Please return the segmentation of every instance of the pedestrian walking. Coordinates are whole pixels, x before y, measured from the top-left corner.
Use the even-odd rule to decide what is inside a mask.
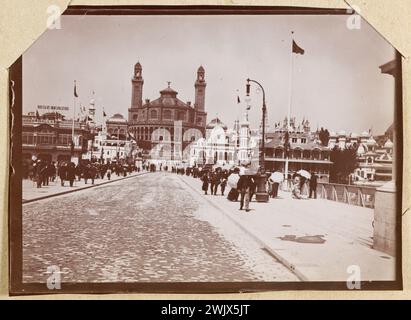
[[[72,187],[74,186],[74,182],[76,175],[76,167],[74,163],[73,162],[69,162],[71,163],[67,166],[66,173],[66,177],[69,182],[70,187]]]
[[[239,189],[241,194],[240,203],[240,210],[246,209],[245,210],[246,212],[250,212],[249,205],[251,193],[251,189],[255,183],[254,184],[254,179],[249,175],[241,175],[237,185],[237,189]]]
[[[240,178],[239,173],[239,169],[237,168],[228,176],[227,181],[227,183],[231,188],[227,197],[228,200],[231,201],[238,201],[239,194],[238,187],[238,182]]]
[[[62,186],[64,186],[64,183],[66,179],[67,172],[67,168],[66,163],[61,163],[61,164],[58,169],[58,175],[60,179],[61,185]]]
[[[212,195],[216,195],[217,194],[217,190],[220,183],[221,178],[220,174],[220,170],[218,169],[213,172],[212,171],[211,178],[211,193]]]
[[[43,163],[40,161],[42,160],[37,160],[34,167],[34,174],[37,188],[41,188],[42,187],[43,179],[43,173],[42,168],[43,170]]]
[[[317,197],[317,179],[318,179],[316,174],[314,173],[316,172],[312,172],[311,174],[311,178],[309,182],[309,198],[313,198],[316,199]]]
[[[270,186],[270,193],[269,193],[272,198],[276,198],[278,195],[279,183],[277,182],[272,181],[270,177],[268,181],[268,182]]]
[[[224,195],[225,190],[227,183],[227,178],[223,175],[221,178],[220,186],[221,190],[221,193],[223,197]]]
[[[207,193],[209,185],[209,178],[207,172],[204,172],[203,176],[202,177],[203,184],[202,185],[202,189],[205,193],[206,196],[207,194]]]
[[[301,186],[302,181],[301,177],[297,175],[297,176],[294,177],[292,188],[292,198],[297,199],[307,199],[307,196],[304,196],[301,191],[302,184]]]
[[[93,165],[91,165],[89,169],[89,176],[91,180],[93,185],[94,185],[95,180],[97,176],[97,168]]]
[[[47,163],[42,163],[42,166],[40,168],[40,182],[42,186],[44,186],[48,185],[49,178],[48,173],[49,175],[49,168]]]

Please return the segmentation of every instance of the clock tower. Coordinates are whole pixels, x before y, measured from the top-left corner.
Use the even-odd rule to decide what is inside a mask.
[[[132,109],[136,108],[140,108],[142,105],[142,97],[143,85],[144,81],[142,77],[142,67],[141,65],[138,61],[134,69],[134,76],[132,79],[132,96],[131,107]]]
[[[203,67],[204,66],[200,66],[197,71],[197,78],[195,84],[195,105],[194,105],[197,112],[204,112],[205,108],[205,90],[206,86],[205,77],[205,71]]]

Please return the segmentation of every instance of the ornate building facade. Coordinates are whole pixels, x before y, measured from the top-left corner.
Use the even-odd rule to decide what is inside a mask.
[[[205,111],[205,95],[206,85],[204,68],[200,66],[197,71],[197,77],[194,84],[195,90],[195,97],[194,106],[190,101],[184,102],[177,97],[178,92],[171,88],[169,82],[167,88],[160,91],[160,97],[152,101],[146,98],[143,103],[143,87],[144,81],[142,75],[142,67],[140,63],[136,63],[134,70],[134,76],[131,81],[132,83],[132,93],[131,106],[128,110],[128,130],[137,142],[138,146],[144,150],[148,158],[164,160],[180,160],[184,151],[190,143],[204,136],[207,118],[207,114]]]
[[[91,128],[86,121],[67,119],[61,113],[55,112],[51,112],[40,115],[34,112],[30,112],[22,117],[22,150],[23,160],[28,161],[35,157],[49,162],[70,161],[81,158],[82,154],[87,152],[88,143],[92,138]],[[72,146],[72,142],[73,124],[74,126],[74,140]]]
[[[228,128],[218,117],[209,122],[206,127],[206,136],[197,140],[193,145],[190,151],[190,159],[189,163],[191,166],[202,165],[214,165],[224,167],[229,167],[246,162],[258,162],[258,146],[259,136],[255,135],[250,128],[250,124],[248,120],[248,114],[244,113],[244,118],[241,122],[236,120],[233,128]]]
[[[320,141],[317,132],[312,132],[309,121],[305,119],[299,124],[293,117],[289,122],[290,127],[288,129],[290,147],[288,151],[288,172],[291,174],[302,169],[316,172],[321,182],[329,182],[330,167],[332,163],[330,160],[330,150],[328,146],[323,146]],[[286,117],[282,122],[275,124],[274,132],[267,133],[265,147],[265,168],[269,171],[277,171],[285,172],[286,162],[285,137],[288,125],[288,121]]]
[[[136,146],[136,142],[128,135],[128,124],[123,115],[117,113],[107,119],[97,131],[93,141],[90,141],[90,146],[88,152],[82,157],[85,159],[96,161],[103,163],[122,162],[122,163],[126,162],[131,164],[135,164],[135,161],[138,157],[138,150]]]
[[[384,135],[374,138],[370,131],[365,131],[360,134],[354,133],[346,133],[343,129],[337,133],[331,131],[328,146],[331,150],[336,146],[340,149],[355,147],[357,151],[358,168],[356,168],[352,175],[352,182],[360,184],[364,183],[379,184],[382,184],[378,182],[390,181],[392,177],[393,155],[393,143],[391,140],[389,129]]]

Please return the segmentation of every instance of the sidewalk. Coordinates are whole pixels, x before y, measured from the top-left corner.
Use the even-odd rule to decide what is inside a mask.
[[[269,203],[258,203],[254,201],[250,203],[251,212],[239,211],[239,202],[231,202],[221,195],[215,196],[209,195],[205,196],[201,190],[201,182],[197,179],[185,176],[180,176],[185,183],[191,190],[194,195],[207,201],[212,205],[217,207],[228,217],[256,240],[267,250],[298,276],[302,281],[341,281],[346,282],[353,272],[346,269],[352,266],[360,266],[361,281],[388,281],[395,280],[395,258],[377,250],[372,249],[373,222],[373,209],[365,208],[322,199],[298,200],[292,199],[290,193],[280,191],[278,199],[270,199]],[[326,241],[322,243],[316,242],[322,239]],[[226,191],[226,195],[230,188],[228,187]]]
[[[90,188],[96,186],[103,185],[112,182],[133,177],[148,173],[145,171],[140,172],[134,172],[126,176],[118,176],[112,173],[111,180],[108,180],[106,176],[104,179],[95,179],[94,185],[91,184],[91,178],[86,185],[83,178],[81,181],[75,181],[73,187],[70,187],[68,181],[65,181],[65,185],[61,186],[59,177],[55,182],[50,182],[48,186],[42,186],[41,188],[37,188],[35,182],[27,179],[24,179],[22,183],[23,203],[26,203],[47,198],[54,196],[60,195]]]

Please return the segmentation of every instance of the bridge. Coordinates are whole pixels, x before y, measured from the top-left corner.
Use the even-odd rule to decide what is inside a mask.
[[[53,183],[48,187],[37,189],[31,181],[23,181],[24,214],[29,217],[31,208],[38,208],[34,220],[27,219],[28,227],[32,228],[33,238],[37,240],[42,236],[46,244],[49,239],[31,224],[42,225],[42,220],[52,224],[54,215],[50,215],[55,200],[46,198],[59,196],[59,201],[66,202],[65,209],[70,215],[58,215],[57,227],[61,229],[62,217],[67,217],[65,222],[69,228],[81,228],[81,219],[99,219],[113,214],[112,207],[100,204],[101,192],[108,193],[104,197],[108,202],[117,201],[116,207],[121,216],[143,215],[150,226],[155,215],[164,224],[163,217],[169,217],[168,211],[173,209],[177,219],[179,214],[190,227],[183,232],[192,232],[199,239],[210,239],[209,248],[214,247],[211,233],[191,230],[197,220],[187,223],[192,214],[184,211],[199,208],[195,214],[208,223],[224,238],[230,243],[234,241],[239,242],[234,247],[247,251],[248,256],[260,255],[264,252],[282,264],[288,272],[301,281],[331,281],[346,282],[356,271],[360,281],[392,281],[396,279],[396,258],[392,255],[375,249],[374,228],[373,224],[376,208],[382,206],[375,189],[351,186],[324,184],[318,184],[318,199],[297,200],[292,198],[290,192],[280,190],[278,199],[270,199],[268,203],[250,202],[251,212],[239,211],[239,202],[229,202],[225,196],[204,195],[201,189],[201,181],[190,176],[162,172],[133,174],[126,178],[113,176],[113,181],[97,180],[95,187],[78,182],[74,188],[60,187],[58,183]],[[174,231],[155,230],[167,237],[164,243],[160,236],[155,237],[157,244],[165,245],[174,235]],[[289,281],[293,278],[282,272],[271,281]],[[258,266],[264,273],[274,261],[261,258],[264,264]],[[191,199],[189,204],[185,203],[174,207],[169,204],[185,197]],[[143,197],[136,197],[132,202],[124,201],[137,191],[145,193]],[[147,209],[140,212],[130,211],[129,206],[139,205]],[[97,229],[91,231],[95,240],[105,236]],[[162,198],[162,206],[146,197]],[[151,191],[146,194],[139,185],[149,186]],[[221,251],[210,251],[221,259]],[[123,220],[116,213],[115,218],[120,224]],[[249,242],[253,242],[254,249],[250,249]],[[78,214],[76,219],[71,218],[71,214]],[[226,251],[236,250],[224,247]],[[383,201],[388,208],[390,203]],[[90,211],[88,216],[83,210]],[[63,254],[62,264],[66,259]],[[186,245],[195,240],[189,240]],[[211,276],[217,276],[210,271]],[[142,244],[137,240],[136,245]]]
[[[373,231],[375,188],[349,186],[334,184],[318,184],[318,199],[305,199],[301,200],[293,199],[290,192],[280,190],[278,198],[270,199],[268,203],[250,202],[251,212],[239,211],[239,202],[231,202],[221,196],[204,196],[201,191],[201,182],[190,177],[182,176],[183,181],[200,197],[220,208],[222,212],[245,231],[254,237],[264,249],[268,251],[297,275],[302,281],[347,281],[351,271],[358,267],[361,273],[361,281],[395,281],[395,256],[373,249]]]

